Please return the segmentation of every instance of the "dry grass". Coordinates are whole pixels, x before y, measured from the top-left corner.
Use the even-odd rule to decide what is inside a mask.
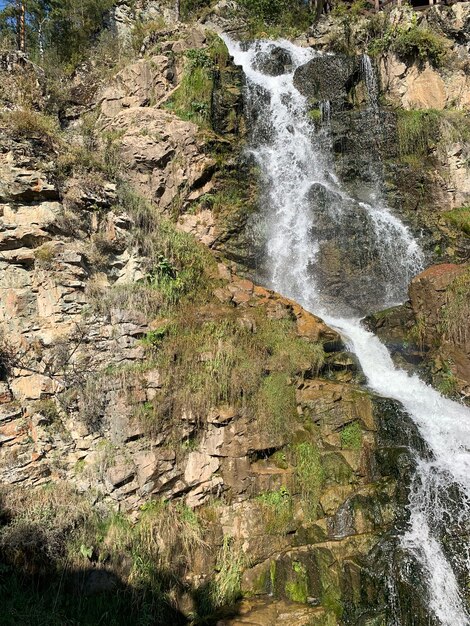
[[[468,322],[470,318],[470,267],[467,271],[453,281],[446,290],[446,303],[441,312],[441,322],[446,338],[457,345],[466,346],[470,343],[470,331]]]

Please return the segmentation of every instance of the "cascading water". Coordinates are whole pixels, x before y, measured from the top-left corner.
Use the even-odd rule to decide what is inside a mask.
[[[359,360],[370,387],[379,394],[400,402],[416,424],[428,453],[418,457],[410,496],[408,528],[401,539],[401,546],[418,563],[425,585],[431,619],[444,626],[468,626],[470,621],[455,571],[470,573],[469,549],[461,546],[460,554],[449,557],[443,541],[447,524],[462,530],[470,523],[470,411],[463,406],[444,398],[418,378],[396,368],[387,350],[374,335],[361,326],[359,319],[363,314],[404,301],[409,280],[421,269],[423,260],[419,246],[407,228],[382,202],[377,187],[358,200],[349,194],[333,172],[332,159],[322,134],[308,114],[308,101],[294,86],[294,71],[319,54],[286,41],[275,42],[259,41],[245,47],[225,38],[235,63],[243,67],[247,80],[247,108],[252,118],[250,151],[261,170],[261,183],[265,193],[264,206],[259,217],[265,244],[264,280],[275,290],[295,300],[322,317],[345,336]],[[345,280],[340,262],[335,275],[324,278],[325,257],[332,263],[347,259],[341,253],[353,254],[359,244],[362,252]],[[369,94],[369,108],[377,115],[377,90],[370,59],[364,57],[362,65]],[[261,71],[274,48],[291,60],[273,76]],[[391,625],[406,626],[392,611]],[[348,293],[346,282],[354,286]],[[322,118],[326,117],[323,104]]]

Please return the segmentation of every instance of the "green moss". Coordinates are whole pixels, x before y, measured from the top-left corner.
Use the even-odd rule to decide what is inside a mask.
[[[446,212],[443,215],[447,221],[451,223],[466,234],[470,236],[470,207],[462,207]]]
[[[341,444],[341,448],[348,449],[359,450],[362,445],[362,430],[360,424],[356,421],[347,425],[342,429],[340,434]]]
[[[320,109],[318,108],[313,108],[308,111],[308,115],[311,120],[318,124],[322,121],[322,113]]]
[[[292,564],[292,572],[294,579],[286,582],[285,589],[286,594],[289,599],[295,602],[306,603],[308,596],[308,579],[306,567],[300,561],[294,561]]]

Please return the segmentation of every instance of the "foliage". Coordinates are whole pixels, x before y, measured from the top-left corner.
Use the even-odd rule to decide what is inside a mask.
[[[359,422],[355,421],[342,428],[340,435],[341,443],[341,447],[344,449],[348,449],[357,450],[361,449],[362,443],[362,430]]]
[[[79,494],[65,483],[59,482],[34,489],[4,492],[2,516],[4,523],[0,528],[0,587],[2,591],[4,624],[47,624],[59,625],[77,623],[91,626],[99,623],[130,624],[183,624],[171,604],[176,589],[182,588],[184,575],[198,548],[205,549],[203,538],[204,528],[197,514],[181,503],[168,503],[158,500],[147,503],[140,511],[139,519],[134,523],[122,514],[111,512],[99,502],[92,505],[92,499]],[[223,601],[237,585],[234,571],[229,575],[230,551],[228,547],[220,556],[220,570],[212,582],[215,594]],[[98,571],[113,582],[111,591],[90,595],[82,590],[86,571]],[[75,592],[67,592],[72,585]]]
[[[163,309],[167,311],[184,302],[204,301],[212,280],[210,275],[215,262],[209,251],[189,234],[177,230],[175,226],[169,219],[159,215],[149,202],[134,192],[125,185],[121,184],[118,189],[118,210],[126,212],[133,218],[135,227],[132,232],[134,242],[140,253],[147,260],[143,268],[147,276],[138,283],[122,284],[103,289],[98,283],[91,283],[88,287],[89,300],[94,310],[103,313],[116,305],[127,310],[138,309],[149,315],[155,315]]]
[[[166,24],[163,18],[160,17],[154,20],[149,20],[135,19],[133,24],[131,41],[133,50],[137,55],[141,50],[142,46],[146,37],[165,28]]]
[[[245,564],[246,559],[241,547],[236,545],[232,538],[224,537],[223,544],[217,556],[216,568],[217,572],[211,590],[212,600],[214,608],[231,605],[241,596],[241,577],[242,569]]]
[[[102,26],[105,14],[114,5],[114,0],[25,0],[27,39],[26,49],[32,54],[33,58],[40,59],[43,51],[60,62],[64,62],[74,66],[84,58],[94,43],[94,39]],[[6,33],[14,31],[16,27],[15,13],[16,9],[13,1],[9,1],[0,13],[0,31]]]
[[[436,386],[439,392],[444,395],[451,397],[455,397],[458,389],[457,380],[450,367],[449,363],[444,362],[442,369],[437,374],[435,378]]]
[[[184,21],[189,21],[196,18],[202,10],[210,6],[212,1],[213,0],[180,0],[180,4],[179,6],[181,19]]]
[[[1,124],[7,126],[9,133],[13,136],[23,138],[29,138],[33,137],[38,139],[51,149],[60,142],[60,131],[58,123],[56,119],[50,116],[34,111],[26,109],[19,109],[17,110],[7,111],[2,113],[0,119]]]
[[[299,0],[240,0],[239,4],[245,12],[252,33],[264,33],[266,36],[266,30],[278,37],[280,32],[272,33],[272,27],[278,27],[284,32],[292,28],[296,31],[304,29],[313,21],[314,17],[309,4]]]
[[[186,60],[184,73],[179,86],[174,95],[167,105],[170,108],[181,118],[187,120],[192,121],[204,127],[209,127],[211,108],[211,100],[213,84],[213,61],[208,50],[202,49],[195,49],[186,51]]]
[[[470,207],[464,206],[448,211],[443,214],[446,220],[450,222],[460,230],[466,234],[470,236]]]
[[[258,394],[257,417],[260,429],[272,435],[283,437],[288,436],[292,422],[296,415],[296,406],[295,389],[290,383],[288,376],[282,372],[274,372],[265,377],[262,382]]]
[[[436,67],[443,66],[447,55],[447,43],[445,38],[431,30],[413,23],[409,25],[402,26],[398,25],[391,25],[384,21],[382,24],[384,28],[383,32],[379,32],[370,42],[368,47],[368,51],[372,56],[384,53],[390,50],[394,52],[401,58],[405,60],[416,60],[422,63],[428,61]]]
[[[197,423],[205,417],[210,409],[226,404],[240,407],[258,421],[259,427],[269,433],[288,435],[286,431],[296,416],[295,390],[288,377],[299,372],[316,369],[323,356],[322,346],[304,341],[296,335],[294,323],[290,320],[269,320],[263,310],[256,313],[255,329],[246,326],[231,309],[221,308],[212,319],[208,319],[204,309],[200,312],[193,307],[183,310],[179,316],[175,316],[159,346],[156,360],[165,374],[161,391],[155,402],[153,415],[147,414],[146,427],[159,429],[164,421],[177,424],[183,414],[190,415]]]
[[[428,61],[436,66],[442,65],[447,52],[446,43],[445,39],[431,30],[414,24],[411,28],[407,29],[398,28],[392,46],[392,50],[396,52],[398,56],[405,59],[410,58],[417,59],[422,62]]]
[[[319,500],[320,492],[324,479],[324,471],[322,466],[320,453],[318,447],[313,443],[307,442],[303,442],[293,446],[292,451],[297,486],[300,491],[305,512],[309,519],[316,519]]]
[[[286,534],[292,522],[293,512],[293,506],[291,494],[286,487],[282,487],[277,491],[266,492],[258,496],[257,500],[262,507],[266,531],[271,534]]]
[[[400,155],[405,156],[414,155],[423,156],[427,155],[432,146],[436,145],[439,139],[441,112],[432,109],[424,110],[399,110],[397,113],[397,125]]]

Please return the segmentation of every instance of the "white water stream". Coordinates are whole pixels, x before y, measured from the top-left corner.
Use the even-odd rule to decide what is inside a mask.
[[[338,201],[329,201],[328,218],[339,223],[344,208],[354,204],[363,210],[369,249],[375,251],[376,263],[381,264],[381,284],[373,286],[376,311],[405,300],[408,282],[422,267],[422,256],[419,246],[407,228],[383,203],[378,192],[370,192],[367,202],[354,199],[347,193],[334,173],[331,156],[319,138],[320,133],[308,115],[308,102],[295,87],[293,79],[295,70],[318,54],[283,40],[275,43],[290,54],[292,63],[281,76],[269,76],[258,69],[263,58],[272,54],[273,42],[259,41],[245,47],[224,38],[236,63],[242,66],[247,79],[247,107],[254,112],[251,152],[261,170],[261,182],[266,192],[261,214],[270,284],[273,289],[297,301],[341,332],[358,358],[371,389],[383,396],[399,401],[414,421],[431,454],[418,459],[409,502],[410,516],[408,527],[401,539],[402,547],[418,561],[425,580],[428,596],[423,602],[442,626],[468,626],[470,622],[453,568],[444,551],[441,539],[445,525],[466,525],[470,519],[470,412],[466,407],[446,399],[418,378],[396,368],[387,350],[375,336],[362,327],[357,315],[353,316],[338,292],[337,301],[324,294],[317,281],[318,255],[322,242],[315,239],[315,205],[309,193],[314,184]],[[378,117],[377,90],[370,61],[366,58],[362,66],[374,118]],[[470,575],[470,559],[462,538],[461,565]],[[448,496],[450,488],[458,491],[458,506],[449,507]],[[396,626],[409,626],[395,621]]]

